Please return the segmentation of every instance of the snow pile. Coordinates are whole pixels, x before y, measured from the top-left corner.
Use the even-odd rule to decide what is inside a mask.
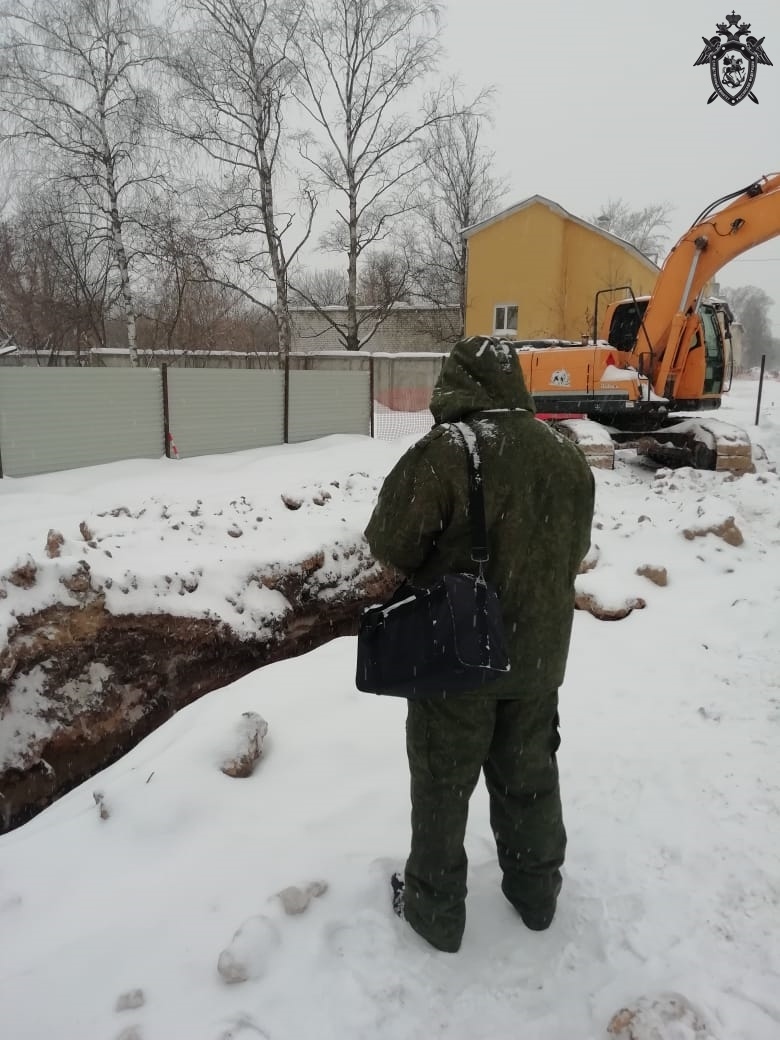
[[[3,538],[0,547],[0,644],[6,638],[18,612],[29,613],[61,601],[77,603],[79,598],[65,585],[81,569],[91,587],[105,592],[107,608],[114,614],[162,612],[221,620],[238,633],[255,634],[288,609],[283,594],[263,585],[258,577],[323,552],[322,577],[334,583],[333,596],[355,576],[354,553],[378,487],[383,459],[397,454],[398,448],[361,439],[335,436],[316,442],[316,447],[288,447],[185,460],[132,461],[67,473],[0,481]]]
[[[600,383],[609,382],[629,382],[637,380],[638,374],[636,369],[619,367],[615,365],[606,365],[600,378]]]

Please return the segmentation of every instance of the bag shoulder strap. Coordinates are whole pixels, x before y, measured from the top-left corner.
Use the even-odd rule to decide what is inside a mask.
[[[469,515],[471,530],[471,552],[472,560],[482,565],[490,560],[480,456],[478,441],[474,430],[464,422],[448,424],[457,431],[465,447],[469,478]]]

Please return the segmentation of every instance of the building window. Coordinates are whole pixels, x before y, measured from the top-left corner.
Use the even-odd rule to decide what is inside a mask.
[[[495,306],[494,313],[494,334],[499,336],[516,337],[517,333],[518,307],[516,304],[501,304]]]

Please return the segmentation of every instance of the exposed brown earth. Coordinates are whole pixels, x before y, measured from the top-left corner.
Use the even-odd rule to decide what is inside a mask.
[[[265,664],[305,653],[335,637],[354,633],[362,607],[390,595],[396,576],[379,570],[370,558],[361,559],[359,577],[337,592],[322,573],[323,556],[318,554],[291,569],[253,578],[281,592],[291,605],[288,613],[258,639],[240,638],[221,622],[162,614],[111,614],[106,608],[104,594],[90,585],[88,567],[69,587],[81,601],[78,605],[59,604],[20,618],[7,646],[0,653],[0,725],[11,685],[30,675],[44,696],[38,715],[48,723],[49,735],[30,745],[22,763],[0,774],[0,833],[25,822],[60,796],[116,760],[185,705]],[[34,574],[17,575],[19,580],[34,580]]]
[[[631,597],[623,604],[617,607],[605,605],[593,594],[577,592],[575,596],[575,609],[588,612],[599,620],[608,621],[622,620],[628,616],[636,609],[642,609],[646,608],[646,602],[641,597]]]

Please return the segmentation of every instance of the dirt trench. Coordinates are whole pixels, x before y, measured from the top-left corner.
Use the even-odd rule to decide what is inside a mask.
[[[88,586],[81,592],[79,605],[59,604],[20,618],[7,647],[0,651],[0,726],[15,726],[15,721],[7,716],[10,689],[27,683],[39,691],[35,717],[46,725],[47,736],[29,741],[15,763],[0,773],[0,834],[27,821],[59,797],[115,761],[184,706],[266,664],[300,655],[336,637],[354,634],[362,607],[388,595],[396,579],[366,559],[364,568],[349,589],[322,599],[329,586],[321,581],[321,559],[317,557],[263,582],[284,592],[291,609],[264,638],[242,639],[221,622],[162,614],[110,614],[101,591]]]

